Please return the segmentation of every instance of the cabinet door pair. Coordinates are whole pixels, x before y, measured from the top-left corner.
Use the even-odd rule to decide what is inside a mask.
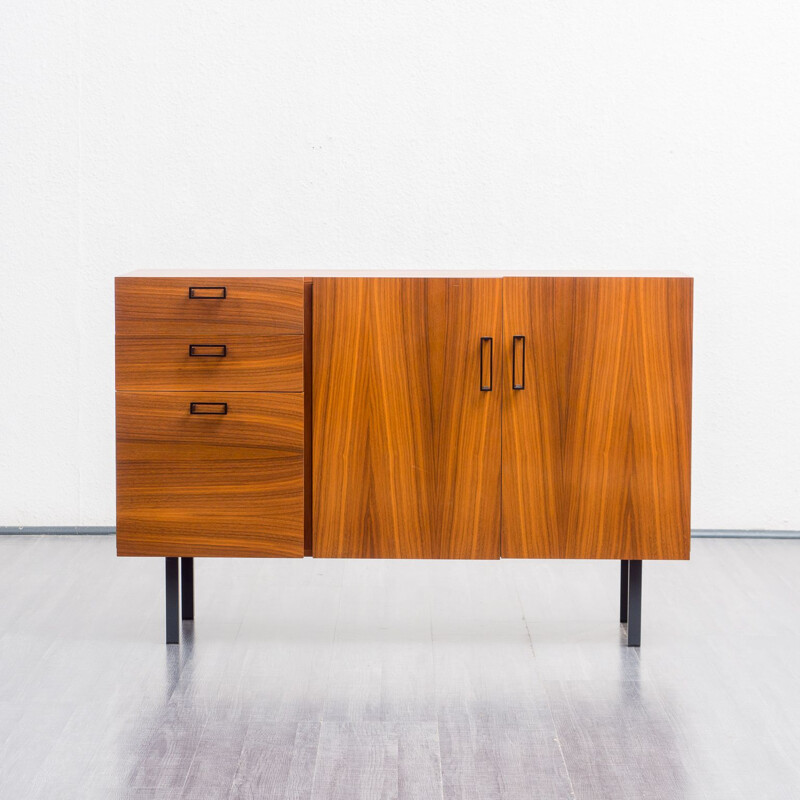
[[[483,278],[347,278],[314,279],[313,452],[313,555],[324,557],[465,558],[529,557],[639,559],[687,558],[689,554],[692,286],[691,278],[543,277]]]

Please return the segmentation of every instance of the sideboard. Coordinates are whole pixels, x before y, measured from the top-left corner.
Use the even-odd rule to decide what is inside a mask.
[[[116,278],[117,553],[121,556],[153,556],[166,558],[166,642],[178,642],[180,618],[194,618],[194,557],[270,557],[460,559],[535,558],[613,559],[621,562],[620,613],[630,646],[640,645],[642,560],[689,559],[693,279],[679,273],[455,273],[320,272],[311,277],[273,271],[142,271]]]

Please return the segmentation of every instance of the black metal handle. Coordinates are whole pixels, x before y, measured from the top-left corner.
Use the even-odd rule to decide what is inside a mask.
[[[215,403],[211,402],[192,402],[190,405],[190,414],[197,415],[226,415],[228,412],[228,404],[225,402],[219,402]]]
[[[514,335],[512,343],[512,388],[515,390],[521,390],[525,388],[525,336],[521,335]],[[522,344],[521,363],[521,382],[517,382],[517,344],[519,340]]]
[[[481,337],[480,344],[480,391],[492,391],[493,385],[493,341],[492,337]],[[487,341],[489,344],[489,380],[488,384],[484,384],[484,346]]]
[[[215,357],[217,358],[226,357],[227,353],[227,347],[223,344],[189,344],[189,356],[194,357]]]
[[[189,288],[189,298],[194,299],[226,299],[226,286],[217,286],[205,287],[193,286]]]

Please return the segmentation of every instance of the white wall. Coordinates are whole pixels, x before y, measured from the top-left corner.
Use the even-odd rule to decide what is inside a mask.
[[[472,0],[183,2],[134,0],[5,0],[0,11],[0,360],[0,525],[110,525],[114,523],[113,276],[135,268],[389,267],[682,269],[696,276],[693,526],[701,528],[800,529],[800,5],[794,0],[690,0],[607,2],[536,0]]]

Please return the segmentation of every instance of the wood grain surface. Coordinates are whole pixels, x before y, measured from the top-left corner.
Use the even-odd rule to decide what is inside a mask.
[[[215,335],[221,331],[230,334],[302,334],[304,323],[303,278],[257,278],[223,277],[214,278],[118,277],[115,281],[117,335],[156,335],[195,336],[201,334]],[[226,291],[225,299],[193,299],[188,296],[190,287],[224,287]]]
[[[303,392],[303,355],[304,343],[302,335],[248,336],[220,333],[210,337],[200,338],[189,336],[116,336],[116,389],[129,391],[196,390]],[[225,345],[225,357],[190,356],[191,345]],[[198,352],[212,352],[210,347]]]
[[[684,559],[689,557],[692,328],[692,280],[688,278],[504,278],[504,369],[508,378],[503,381],[503,557],[538,557],[638,559]],[[511,343],[514,335],[526,336],[525,390],[511,389]]]
[[[313,396],[312,387],[313,340],[312,336],[313,328],[313,280],[305,277],[304,284],[304,416],[304,514],[305,518],[304,545],[304,552],[306,556],[312,556],[313,520],[312,507],[312,475],[313,453],[312,424],[312,400]]]
[[[497,558],[499,554],[500,509],[500,449],[502,368],[499,347],[502,326],[501,279],[460,279],[314,278],[313,381],[313,550],[316,557]],[[481,336],[494,337],[494,391],[480,392]]]
[[[302,556],[304,548],[304,470],[303,395],[299,393],[211,392],[117,392],[117,546],[119,556]],[[227,404],[227,415],[190,415],[190,403]]]

